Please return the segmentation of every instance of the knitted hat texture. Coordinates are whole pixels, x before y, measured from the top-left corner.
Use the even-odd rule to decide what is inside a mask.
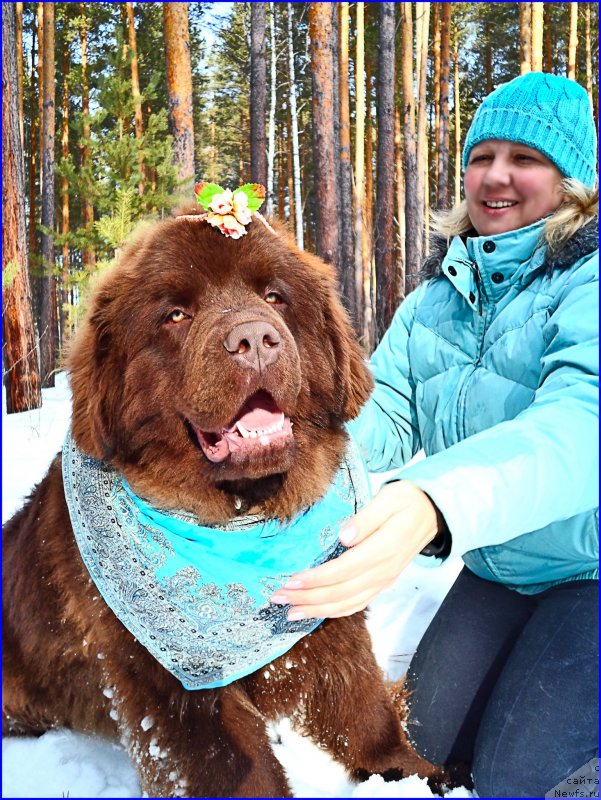
[[[479,142],[490,139],[507,140],[524,144],[541,152],[558,167],[564,176],[577,179],[590,188],[595,184],[597,172],[597,150],[596,135],[590,101],[586,92],[579,84],[564,77],[532,71],[500,86],[485,98],[475,115],[467,135],[463,152],[463,167],[465,171],[471,149]]]

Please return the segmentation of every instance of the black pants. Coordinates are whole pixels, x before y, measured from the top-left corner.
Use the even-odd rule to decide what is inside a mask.
[[[496,583],[480,579],[464,568],[430,624],[411,662],[407,676],[409,693],[409,735],[418,753],[437,765],[464,762],[471,766],[475,790],[480,797],[544,797],[545,793],[598,754],[598,581],[584,580],[561,584],[534,596],[522,595]]]

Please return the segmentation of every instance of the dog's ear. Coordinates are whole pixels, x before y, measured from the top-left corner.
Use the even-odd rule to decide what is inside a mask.
[[[366,356],[359,345],[348,316],[337,296],[333,280],[326,307],[326,321],[327,331],[331,340],[336,364],[336,377],[340,384],[342,392],[342,421],[347,421],[356,417],[363,405],[367,400],[373,388],[373,381],[367,363]]]
[[[92,295],[90,308],[70,345],[67,363],[72,394],[72,434],[77,445],[85,452],[101,460],[108,460],[114,451],[114,434],[111,421],[115,416],[110,412],[116,400],[115,394],[120,391],[121,381],[111,326],[112,306],[115,298],[110,280],[104,280]]]

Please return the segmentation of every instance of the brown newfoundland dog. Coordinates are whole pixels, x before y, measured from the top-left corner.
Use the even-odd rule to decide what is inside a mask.
[[[357,776],[375,773],[434,775],[412,755],[373,655],[362,614],[324,622],[313,631],[285,622],[285,610],[269,604],[247,618],[259,628],[241,637],[249,595],[238,583],[238,571],[276,547],[278,536],[253,539],[229,569],[221,563],[222,586],[212,579],[203,590],[175,608],[177,592],[188,590],[204,569],[202,562],[167,575],[171,558],[177,568],[187,556],[172,543],[177,540],[194,549],[193,523],[216,535],[205,550],[207,563],[219,555],[220,543],[244,535],[244,523],[287,523],[317,506],[340,471],[347,443],[343,424],[358,414],[371,389],[370,376],[339,301],[330,268],[297,249],[287,235],[255,219],[239,241],[226,237],[196,216],[159,222],[136,239],[100,281],[72,347],[69,364],[73,401],[72,444],[57,457],[25,506],[4,528],[4,670],[3,727],[5,734],[36,734],[60,726],[119,738],[138,768],[143,792],[152,797],[197,796],[274,797],[291,795],[285,775],[271,748],[265,723],[285,715]],[[264,637],[295,634],[297,643],[266,666]],[[158,521],[169,513],[185,534],[161,534]],[[250,650],[259,654],[249,674],[233,675]],[[221,654],[205,640],[216,635],[227,653]],[[290,528],[300,547],[304,529]],[[279,585],[273,580],[264,587],[266,597]],[[204,663],[209,651],[220,664]],[[65,489],[75,495],[68,506]]]

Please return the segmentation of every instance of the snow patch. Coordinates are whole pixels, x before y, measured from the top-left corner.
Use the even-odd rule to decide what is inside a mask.
[[[144,731],[148,731],[154,724],[154,719],[151,715],[147,715],[142,719],[140,724],[142,728]]]

